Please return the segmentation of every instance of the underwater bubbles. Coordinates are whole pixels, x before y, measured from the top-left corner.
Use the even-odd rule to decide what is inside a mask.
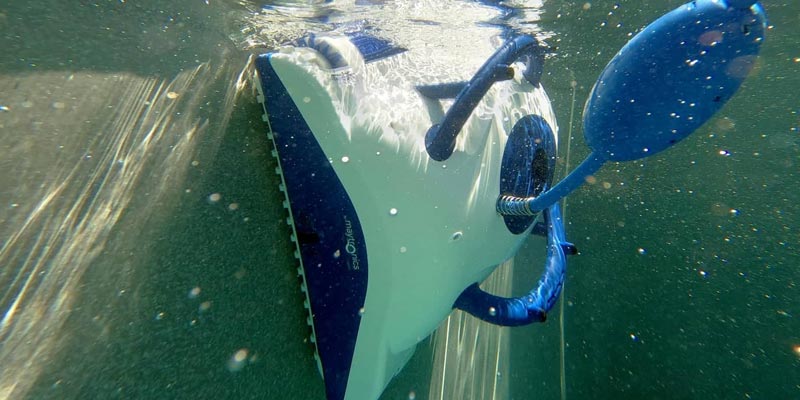
[[[735,58],[730,62],[728,64],[726,68],[726,74],[733,78],[740,79],[746,78],[757,65],[758,58],[753,55],[746,55]]]
[[[241,370],[246,366],[248,359],[248,351],[245,347],[235,352],[229,359],[227,363],[227,367],[229,371],[233,372],[237,372]]]
[[[722,31],[718,30],[709,30],[702,34],[698,37],[698,41],[701,45],[710,47],[715,46],[723,41],[724,36]]]
[[[733,130],[735,127],[735,121],[728,117],[724,117],[715,121],[714,125],[716,129],[725,132]]]

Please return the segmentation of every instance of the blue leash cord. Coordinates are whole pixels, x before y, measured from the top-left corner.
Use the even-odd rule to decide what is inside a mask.
[[[492,295],[482,290],[477,282],[471,285],[456,299],[454,307],[493,324],[505,326],[518,326],[545,321],[546,315],[556,303],[561,292],[566,272],[566,255],[576,254],[577,250],[574,245],[566,241],[560,205],[557,203],[544,210],[544,222],[547,238],[547,260],[545,266],[545,270],[536,287],[525,296],[509,298]]]

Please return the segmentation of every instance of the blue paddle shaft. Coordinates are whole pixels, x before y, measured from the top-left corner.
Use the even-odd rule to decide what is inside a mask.
[[[574,170],[570,174],[551,189],[547,191],[538,197],[526,199],[526,208],[532,212],[536,213],[549,207],[582,185],[586,180],[600,169],[605,161],[601,154],[592,153]]]
[[[532,215],[550,206],[577,188],[607,160],[624,161],[640,159],[663,151],[691,134],[722,108],[738,89],[755,64],[766,27],[766,15],[758,2],[739,0],[698,0],[675,9],[646,27],[621,49],[604,69],[593,88],[584,110],[584,135],[592,153],[578,168],[551,189],[534,198],[500,197],[497,208],[501,214]]]
[[[620,50],[601,74],[593,89],[584,111],[584,136],[593,151],[588,158],[560,183],[537,197],[524,198],[502,195],[497,204],[498,211],[505,215],[534,215],[542,209],[548,229],[548,255],[545,271],[536,288],[523,297],[511,298],[498,297],[485,292],[476,284],[469,287],[459,296],[454,306],[493,324],[513,326],[543,321],[561,293],[566,266],[565,248],[573,248],[565,242],[558,200],[569,194],[600,168],[606,160],[623,161],[639,159],[663,151],[692,133],[718,111],[734,94],[753,67],[766,27],[766,17],[758,2],[742,0],[698,0],[682,6],[660,18],[645,28]]]

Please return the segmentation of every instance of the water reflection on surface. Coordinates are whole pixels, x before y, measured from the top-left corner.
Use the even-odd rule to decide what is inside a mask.
[[[4,312],[0,327],[0,358],[6,368],[0,379],[0,398],[22,398],[67,338],[62,331],[67,317],[87,306],[78,300],[88,294],[112,301],[93,315],[81,335],[107,340],[115,311],[110,306],[120,298],[135,297],[133,276],[140,263],[147,262],[147,241],[142,241],[141,231],[174,209],[187,173],[199,152],[198,145],[209,146],[210,136],[226,126],[226,117],[209,121],[200,110],[213,104],[223,115],[229,115],[244,84],[243,69],[237,79],[228,63],[217,66],[206,63],[180,73],[172,80],[121,74],[82,72],[66,73],[54,72],[1,77],[2,92],[15,95],[4,99],[9,109],[2,117],[6,172],[3,187],[9,188],[10,212],[4,213],[3,236],[8,238],[0,249],[0,286],[4,287],[0,305]],[[85,275],[91,271],[105,277],[88,288]],[[207,97],[213,89],[221,89],[227,95],[210,103]]]

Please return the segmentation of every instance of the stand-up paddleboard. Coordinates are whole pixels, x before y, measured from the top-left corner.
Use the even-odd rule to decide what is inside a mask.
[[[364,32],[309,37],[291,46],[256,59],[258,85],[277,159],[297,253],[319,365],[329,399],[375,399],[406,362],[419,341],[426,338],[456,307],[492,324],[511,326],[543,321],[561,293],[567,255],[576,251],[565,239],[558,202],[608,161],[627,161],[658,153],[685,138],[721,108],[742,83],[759,49],[766,23],[762,8],[753,1],[701,0],[682,6],[642,30],[616,55],[599,79],[587,104],[584,119],[586,139],[593,151],[589,158],[556,186],[551,187],[556,157],[556,121],[539,80],[543,67],[543,52],[536,40],[527,36],[514,37],[499,48],[469,81],[448,81],[446,71],[425,69],[412,52]],[[478,286],[499,264],[511,258],[532,233],[547,237],[547,262],[539,285],[523,297],[508,298],[491,295]]]

